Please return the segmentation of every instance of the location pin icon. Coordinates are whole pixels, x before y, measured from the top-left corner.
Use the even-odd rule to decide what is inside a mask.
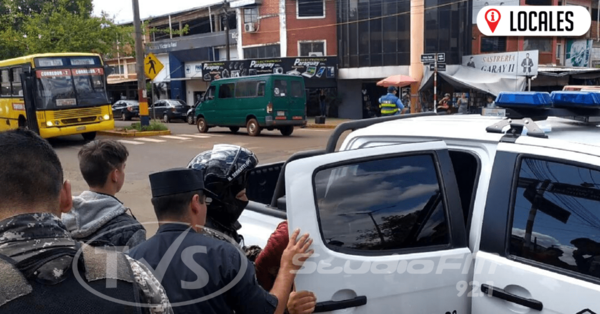
[[[501,18],[501,16],[500,12],[496,9],[489,9],[485,14],[485,19],[492,32],[493,34]]]

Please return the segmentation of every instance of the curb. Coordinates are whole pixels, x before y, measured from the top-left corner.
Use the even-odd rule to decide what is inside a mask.
[[[309,124],[305,127],[307,128],[322,129],[334,129],[338,126],[337,125],[319,124]]]
[[[124,137],[146,137],[153,136],[166,135],[170,135],[171,131],[170,130],[160,131],[140,131],[142,132],[134,131],[122,131],[110,130],[108,131],[98,131],[98,134],[101,135],[115,136]]]

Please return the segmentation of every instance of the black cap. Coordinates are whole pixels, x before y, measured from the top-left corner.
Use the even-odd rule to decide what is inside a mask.
[[[175,168],[151,174],[149,176],[152,193],[152,197],[158,197],[183,193],[202,190],[205,190],[204,184],[203,173],[202,171],[196,169],[184,168]]]

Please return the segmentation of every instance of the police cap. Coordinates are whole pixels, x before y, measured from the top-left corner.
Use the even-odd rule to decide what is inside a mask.
[[[389,86],[388,88],[388,92],[391,93],[398,90],[397,89],[395,86]]]
[[[150,174],[149,176],[152,193],[152,197],[158,197],[196,191],[205,190],[202,171],[196,169],[184,168],[174,168],[163,171]]]

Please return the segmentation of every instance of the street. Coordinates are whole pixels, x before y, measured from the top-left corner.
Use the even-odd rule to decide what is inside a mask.
[[[137,219],[142,222],[155,221],[155,216],[151,203],[151,196],[148,175],[153,172],[178,167],[185,167],[189,161],[199,153],[203,151],[212,149],[213,145],[221,143],[239,145],[252,150],[259,158],[259,165],[286,160],[289,156],[299,151],[318,149],[324,149],[332,130],[322,129],[297,128],[292,136],[284,137],[277,131],[265,131],[258,137],[251,137],[246,134],[245,129],[241,129],[237,134],[233,134],[226,128],[213,128],[206,134],[199,134],[195,126],[180,121],[167,124],[173,134],[166,136],[128,138],[122,137],[98,136],[97,139],[108,138],[120,141],[125,144],[130,153],[126,166],[126,181],[117,198],[130,208]],[[71,181],[73,196],[78,195],[88,187],[79,170],[77,154],[84,142],[80,136],[71,136],[50,140],[61,161],[66,179]],[[155,233],[157,226],[153,224],[147,226],[148,237]],[[132,123],[117,121],[115,127],[123,127]]]

